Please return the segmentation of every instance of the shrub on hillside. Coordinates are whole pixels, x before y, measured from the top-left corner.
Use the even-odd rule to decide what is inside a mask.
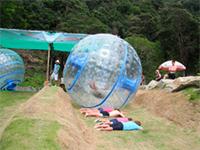
[[[143,74],[144,72],[146,82],[148,82],[155,78],[155,71],[158,67],[164,60],[164,57],[162,51],[160,47],[160,43],[158,41],[154,42],[152,42],[147,39],[143,37],[133,36],[129,37],[128,36],[125,40],[127,41],[134,47],[138,54],[141,60],[142,65],[143,69]]]

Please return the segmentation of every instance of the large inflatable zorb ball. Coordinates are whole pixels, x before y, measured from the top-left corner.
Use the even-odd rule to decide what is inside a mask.
[[[140,60],[136,52],[132,46],[122,39],[116,36],[109,34],[97,34],[95,35],[90,35],[85,38],[78,43],[73,49],[67,60],[63,74],[65,86],[73,100],[81,106],[84,107],[108,107],[119,108],[123,106],[129,102],[135,94],[141,81],[141,74],[142,70]]]
[[[6,49],[0,49],[0,90],[13,90],[15,88],[17,84],[23,81],[24,77],[25,70],[24,68],[24,64],[22,59],[16,52]]]

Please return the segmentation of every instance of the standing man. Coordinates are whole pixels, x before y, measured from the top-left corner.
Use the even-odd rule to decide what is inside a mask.
[[[176,77],[175,72],[176,74],[177,66],[175,65],[175,61],[173,58],[172,62],[172,66],[169,67],[169,71],[168,76],[169,79],[175,79]]]
[[[58,60],[56,60],[54,65],[53,74],[52,72],[50,81],[52,84],[52,80],[54,80],[56,85],[58,85],[58,76],[60,68],[60,61]]]

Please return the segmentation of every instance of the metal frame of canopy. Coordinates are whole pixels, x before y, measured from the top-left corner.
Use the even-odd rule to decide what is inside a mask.
[[[69,52],[72,50],[73,46],[77,43],[82,39],[88,35],[86,34],[64,33],[65,32],[51,32],[35,30],[26,30],[12,29],[0,28],[0,47],[7,48],[19,49],[30,50],[46,50],[48,55],[47,58],[47,65],[46,80],[49,81],[49,76],[50,56],[50,52],[53,50],[50,48],[54,47],[54,50],[57,51]]]

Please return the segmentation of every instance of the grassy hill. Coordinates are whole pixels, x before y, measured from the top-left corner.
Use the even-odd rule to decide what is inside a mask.
[[[55,87],[44,87],[43,89],[32,97],[17,109],[7,125],[0,138],[0,149],[21,149],[19,150],[28,149],[81,149],[113,150],[117,149],[126,150],[132,149],[139,150],[139,149],[146,150],[166,150],[170,149],[183,150],[191,149],[196,150],[200,147],[200,131],[198,126],[199,120],[199,105],[193,106],[182,93],[167,93],[164,91],[157,90],[149,91],[139,91],[136,96],[135,101],[131,102],[128,106],[123,109],[126,113],[126,116],[142,121],[144,129],[143,131],[130,131],[126,132],[122,131],[108,132],[104,132],[96,131],[93,127],[95,118],[84,118],[79,112],[79,107],[71,103],[70,98],[62,89]],[[6,122],[6,118],[4,118],[4,122]]]

